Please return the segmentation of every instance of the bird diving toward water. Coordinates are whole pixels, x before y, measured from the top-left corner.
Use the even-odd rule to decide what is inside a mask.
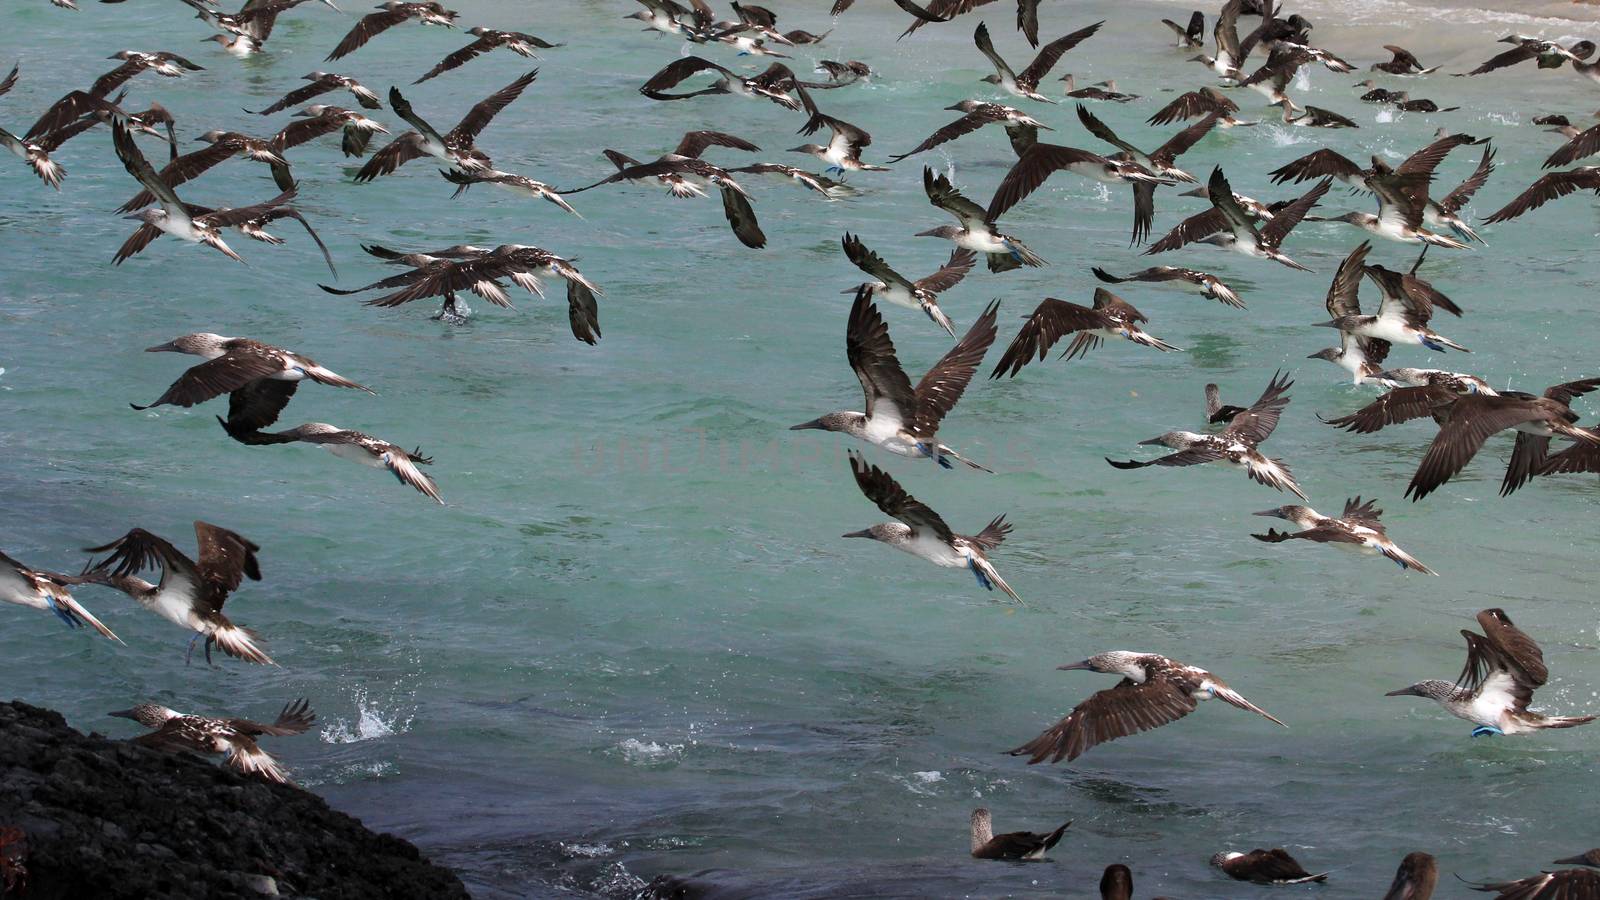
[[[837,172],[842,178],[846,172],[861,171],[889,171],[888,167],[864,163],[860,157],[861,151],[872,143],[871,135],[857,126],[822,113],[809,104],[809,95],[802,95],[807,102],[812,115],[798,133],[809,136],[826,127],[832,135],[826,145],[806,144],[790,148],[790,152],[806,153],[827,164],[824,173]]]
[[[1539,178],[1525,190],[1502,208],[1484,219],[1484,224],[1493,224],[1514,219],[1541,207],[1549,202],[1579,191],[1592,190],[1600,198],[1600,166],[1581,166],[1569,170],[1547,173]]]
[[[775,62],[759,74],[746,78],[721,65],[698,56],[686,56],[672,62],[651,76],[638,90],[644,96],[660,101],[682,100],[704,95],[727,94],[770,101],[788,110],[799,111],[804,104],[790,92],[803,95],[804,88],[799,87],[792,71],[784,64]],[[692,76],[707,71],[718,74],[717,80],[709,87],[682,93],[664,93]]]
[[[1080,670],[1124,676],[1116,686],[1094,693],[1053,726],[1028,743],[1007,752],[1013,756],[1028,756],[1030,763],[1072,761],[1099,744],[1169,724],[1193,712],[1201,701],[1215,699],[1257,714],[1287,728],[1284,723],[1252,703],[1208,671],[1155,654],[1126,651],[1108,651],[1081,661],[1057,667],[1064,671]]]
[[[1004,515],[997,516],[975,536],[956,535],[936,512],[910,495],[886,472],[866,462],[859,452],[851,450],[849,454],[851,468],[861,492],[882,511],[898,520],[842,535],[847,538],[865,538],[881,542],[941,567],[970,569],[981,587],[991,591],[998,588],[1020,604],[1022,600],[1000,575],[987,556],[1000,546],[1012,529]]]
[[[439,2],[402,2],[398,0],[389,0],[375,7],[380,11],[368,14],[359,20],[326,58],[330,62],[354,52],[382,32],[412,19],[418,20],[419,24],[440,26],[453,29],[458,13],[447,9]]]
[[[1073,147],[1043,143],[1034,143],[1020,152],[1018,159],[997,188],[986,215],[995,220],[1042,186],[1054,172],[1064,171],[1105,184],[1128,184],[1132,186],[1134,202],[1134,222],[1130,243],[1138,243],[1147,236],[1154,216],[1154,191],[1157,186],[1175,184],[1175,180],[1155,173],[1129,158],[1106,157]]]
[[[1279,518],[1291,522],[1302,530],[1294,532],[1282,532],[1270,528],[1266,534],[1252,534],[1254,538],[1263,542],[1276,543],[1299,539],[1354,549],[1367,553],[1381,555],[1395,562],[1403,569],[1409,569],[1428,575],[1438,575],[1389,539],[1380,520],[1383,511],[1376,508],[1372,499],[1363,503],[1360,497],[1347,500],[1340,517],[1326,516],[1307,506],[1289,505],[1254,513],[1253,515]]]
[[[1104,339],[1120,338],[1165,352],[1181,350],[1144,331],[1138,324],[1149,320],[1126,301],[1104,288],[1096,288],[1092,308],[1054,298],[1046,298],[1034,310],[1002,356],[990,377],[995,380],[1005,373],[1014,378],[1028,362],[1044,359],[1052,346],[1069,333],[1074,338],[1060,357],[1068,360],[1085,355],[1091,349],[1097,348]]]
[[[416,113],[397,88],[391,87],[389,95],[390,107],[416,130],[403,132],[372,156],[355,177],[356,182],[363,183],[394,172],[407,162],[430,155],[453,169],[472,171],[490,168],[490,157],[477,147],[476,139],[498,114],[513,102],[537,77],[539,69],[534,69],[473,106],[451,130],[442,134]]]
[[[1381,900],[1431,900],[1438,880],[1437,862],[1432,855],[1421,851],[1408,854],[1401,862],[1391,885]]]
[[[1235,880],[1267,885],[1288,885],[1327,881],[1329,873],[1311,874],[1283,848],[1275,848],[1270,850],[1256,849],[1246,853],[1227,851],[1217,853],[1210,860],[1211,864]]]
[[[962,117],[940,128],[909,152],[888,157],[892,163],[928,150],[980,129],[986,125],[1003,123],[1007,128],[1018,127],[1049,130],[1053,129],[1014,107],[974,100],[964,100],[945,109],[964,112]]]
[[[856,291],[847,329],[847,358],[864,391],[866,412],[839,411],[793,426],[791,430],[818,430],[844,433],[902,457],[934,459],[942,468],[953,468],[952,458],[980,471],[991,471],[937,440],[938,425],[961,397],[996,334],[997,301],[992,302],[964,336],[913,387],[899,361],[885,323],[871,300],[872,292],[864,286]]]
[[[1165,125],[1173,122],[1203,117],[1213,113],[1218,114],[1217,127],[1227,128],[1239,125],[1253,125],[1258,123],[1236,120],[1231,114],[1241,111],[1238,104],[1215,88],[1208,86],[1203,86],[1199,89],[1181,94],[1146,120],[1149,125]]]
[[[1206,195],[1214,209],[1190,217],[1144,251],[1145,255],[1175,250],[1189,243],[1205,243],[1255,258],[1269,259],[1299,271],[1312,271],[1282,253],[1281,244],[1328,190],[1332,180],[1325,178],[1304,195],[1278,210],[1258,230],[1255,216],[1242,205],[1219,167],[1213,170],[1207,184]]]
[[[1228,0],[1219,13],[1213,31],[1216,50],[1215,57],[1199,53],[1188,61],[1202,63],[1219,77],[1236,81],[1245,77],[1242,68],[1255,48],[1272,26],[1274,9],[1270,0],[1266,5],[1260,25],[1241,40],[1238,34],[1237,21],[1243,9],[1243,0]]]
[[[208,145],[203,149],[179,156],[162,168],[157,174],[169,187],[174,188],[196,178],[225,161],[235,158],[249,159],[269,165],[279,191],[288,191],[297,184],[291,174],[289,164],[281,155],[283,148],[278,141],[256,138],[235,132],[211,131],[195,139]],[[157,197],[146,187],[119,207],[116,212],[131,213],[156,203]]]
[[[947,225],[917,233],[917,237],[937,237],[952,241],[959,248],[985,254],[990,272],[1005,272],[1025,265],[1035,267],[1046,265],[1045,261],[1015,237],[1001,232],[995,227],[998,214],[992,215],[960,193],[943,173],[936,175],[931,168],[924,167],[923,178],[925,192],[932,205],[949,213],[961,223],[961,228]]]
[[[174,53],[164,52],[149,53],[125,49],[113,55],[109,59],[123,60],[121,65],[97,78],[87,91],[70,91],[49,107],[29,129],[25,137],[31,139],[67,126],[84,115],[94,112],[113,91],[142,72],[152,71],[161,76],[173,78],[183,77],[186,72],[204,71],[204,68]]]
[[[1057,844],[1071,824],[1069,820],[1050,833],[1017,832],[993,835],[991,815],[987,808],[977,808],[972,812],[970,821],[971,856],[980,859],[1017,860],[1035,861],[1043,859],[1046,853]]]
[[[250,630],[236,625],[222,612],[223,605],[246,577],[259,582],[261,574],[256,554],[261,547],[232,531],[198,520],[194,524],[198,548],[198,563],[166,540],[138,527],[109,544],[85,549],[88,554],[109,553],[105,559],[90,564],[78,577],[85,583],[96,584],[122,591],[148,610],[195,634],[189,643],[189,661],[195,641],[204,636],[205,658],[210,663],[213,644],[229,655],[253,663],[277,665],[260,647],[260,637]],[[151,567],[161,568],[161,581],[154,585],[136,576]]]
[[[1091,134],[1120,149],[1127,160],[1137,163],[1143,169],[1165,178],[1196,184],[1198,179],[1176,166],[1176,159],[1196,144],[1216,125],[1216,114],[1209,115],[1182,130],[1153,151],[1146,153],[1120,137],[1080,103],[1077,108],[1079,119]]]
[[[1289,467],[1280,460],[1266,457],[1258,448],[1276,429],[1283,410],[1291,400],[1286,393],[1294,382],[1281,372],[1276,374],[1256,402],[1233,417],[1222,431],[1214,435],[1183,431],[1172,431],[1141,442],[1141,445],[1165,446],[1177,452],[1148,461],[1129,460],[1123,461],[1105,460],[1117,469],[1133,469],[1151,466],[1180,467],[1219,462],[1241,469],[1254,481],[1308,499],[1295,481]]]
[[[318,70],[301,77],[311,83],[294,90],[255,114],[260,115],[269,115],[304,103],[323,94],[342,89],[349,91],[362,107],[371,110],[383,109],[379,96],[352,77]]]
[[[747,191],[727,170],[694,156],[687,156],[669,153],[650,163],[625,164],[620,153],[611,160],[620,167],[616,173],[589,185],[559,192],[570,195],[614,183],[633,183],[652,178],[666,182],[673,197],[706,196],[703,186],[716,188],[720,191],[725,217],[733,234],[743,245],[752,249],[763,249],[766,245],[766,236],[761,229]]]
[[[1547,716],[1527,709],[1536,690],[1547,683],[1548,671],[1539,646],[1498,607],[1481,611],[1475,616],[1483,634],[1461,629],[1468,646],[1467,660],[1457,681],[1429,680],[1389,692],[1386,696],[1419,696],[1438,702],[1448,713],[1475,724],[1471,736],[1524,734],[1547,729],[1569,728],[1593,722],[1596,716]]]
[[[1182,290],[1198,292],[1203,296],[1237,309],[1246,308],[1236,292],[1216,275],[1192,269],[1162,265],[1141,270],[1122,277],[1114,276],[1096,266],[1091,270],[1097,279],[1105,283],[1116,284],[1131,282],[1171,286]]]
[[[306,423],[285,431],[271,432],[229,433],[239,442],[249,445],[268,445],[300,442],[322,446],[335,456],[370,467],[387,469],[403,484],[408,485],[442,505],[444,502],[433,479],[417,467],[432,464],[432,458],[421,455],[420,448],[411,451],[361,432],[344,429],[324,423]]]
[[[43,570],[31,569],[0,551],[0,601],[34,609],[50,611],[67,626],[75,629],[87,625],[105,637],[123,643],[113,632],[90,613],[73,597],[69,589],[70,585],[81,583],[77,578]]]
[[[419,84],[443,73],[457,68],[483,54],[498,48],[504,47],[525,58],[539,59],[534,49],[552,49],[563,45],[549,42],[534,35],[515,31],[503,31],[476,26],[466,32],[476,38],[474,42],[448,55],[436,65],[412,84]]]
[[[931,321],[943,328],[951,337],[955,336],[954,324],[937,304],[937,295],[952,288],[962,281],[975,263],[976,255],[970,250],[957,247],[943,266],[932,274],[912,282],[888,266],[878,254],[868,248],[854,235],[847,233],[841,241],[845,255],[857,268],[878,280],[840,291],[847,294],[866,289],[870,296],[910,309],[921,309]]]
[[[134,744],[168,752],[191,752],[203,754],[224,754],[226,765],[244,774],[258,774],[271,781],[283,784],[290,783],[278,762],[260,748],[256,739],[264,735],[285,736],[302,734],[314,724],[316,717],[305,698],[285,705],[276,720],[269,724],[234,718],[220,719],[180,713],[158,704],[144,704],[125,710],[110,712],[110,716],[130,719],[153,730],[130,740]]]
[[[1376,315],[1362,314],[1356,291],[1340,285],[1337,277],[1334,285],[1342,288],[1337,295],[1331,289],[1326,303],[1333,318],[1314,326],[1334,328],[1343,335],[1386,341],[1390,344],[1420,346],[1441,353],[1447,348],[1469,353],[1468,349],[1433,330],[1429,324],[1436,306],[1460,317],[1462,311],[1452,300],[1412,273],[1402,273],[1379,266],[1363,266],[1363,274],[1379,287],[1382,297]],[[1345,259],[1347,263],[1358,254],[1363,258],[1370,247],[1365,241]]]
[[[341,376],[308,357],[247,338],[228,337],[210,333],[192,333],[149,348],[145,352],[176,352],[202,357],[207,361],[190,368],[153,403],[144,406],[129,403],[137,411],[168,404],[188,408],[228,393],[229,411],[227,419],[218,418],[230,435],[254,432],[275,423],[303,380],[375,394],[371,389]]]
[[[1041,48],[1033,61],[1020,73],[1014,71],[996,51],[985,23],[980,22],[974,33],[974,42],[979,50],[995,68],[995,74],[985,76],[982,80],[1016,96],[1052,104],[1057,103],[1040,92],[1039,85],[1065,53],[1097,32],[1105,22],[1101,21],[1052,41]]]
[[[226,227],[234,227],[254,221],[269,213],[287,206],[297,192],[292,188],[266,202],[247,207],[201,212],[183,203],[175,192],[161,177],[136,145],[130,132],[121,122],[112,121],[113,146],[128,172],[146,188],[159,204],[159,208],[146,208],[124,217],[142,223],[119,249],[113,258],[114,264],[118,264],[141,251],[163,233],[191,243],[207,245],[242,263],[242,258],[223,241],[220,231]]]

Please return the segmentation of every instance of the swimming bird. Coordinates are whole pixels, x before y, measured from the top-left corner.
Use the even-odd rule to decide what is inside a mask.
[[[389,104],[396,114],[416,130],[403,132],[374,154],[354,177],[357,184],[371,181],[380,176],[391,174],[407,162],[431,155],[451,168],[467,172],[490,168],[490,157],[476,146],[476,139],[498,114],[513,102],[537,77],[539,69],[534,69],[474,105],[450,131],[441,134],[415,112],[397,88],[390,87]]]
[[[1055,130],[1014,107],[974,100],[964,100],[945,109],[962,111],[962,117],[940,128],[909,152],[888,157],[891,162],[896,162],[976,131],[988,124],[1003,123],[1008,127],[1021,126],[1036,129]]]
[[[1155,173],[1129,158],[1106,157],[1077,148],[1040,142],[1025,149],[997,188],[987,213],[990,218],[997,218],[1038,189],[1056,172],[1063,171],[1106,184],[1127,184],[1132,187],[1134,202],[1134,223],[1130,243],[1137,243],[1147,237],[1154,215],[1154,191],[1157,186],[1175,184],[1173,179]]]
[[[1061,78],[1066,88],[1065,96],[1071,98],[1122,103],[1126,103],[1139,98],[1139,96],[1118,91],[1114,80],[1108,80],[1077,89],[1073,73],[1068,73]]]
[[[1350,330],[1341,329],[1340,347],[1323,349],[1307,358],[1327,360],[1351,373],[1353,385],[1380,380],[1383,364],[1393,344],[1385,339],[1357,334]],[[1365,241],[1350,252],[1340,264],[1327,292],[1325,306],[1330,316],[1337,321],[1360,315],[1359,289],[1365,272],[1364,261],[1371,249],[1371,241]]]
[[[1424,852],[1414,852],[1407,855],[1399,865],[1394,880],[1382,900],[1431,900],[1438,878],[1437,862],[1433,856]]]
[[[1205,17],[1202,11],[1194,10],[1186,26],[1181,26],[1172,20],[1163,18],[1161,22],[1177,35],[1176,47],[1180,49],[1198,49],[1204,46],[1204,35]]]
[[[276,141],[251,137],[240,133],[214,130],[198,137],[196,141],[208,144],[206,148],[179,156],[161,169],[156,175],[171,189],[196,178],[225,161],[234,158],[250,159],[268,165],[280,191],[288,191],[296,185],[288,163],[281,155],[281,147]],[[116,209],[120,213],[130,213],[156,203],[158,197],[147,187]]]
[[[382,109],[382,104],[378,96],[352,77],[318,70],[301,77],[311,83],[294,90],[255,114],[268,115],[299,105],[323,94],[342,89],[349,91],[363,108],[373,110]]]
[[[264,735],[285,736],[305,733],[317,719],[307,700],[301,699],[285,705],[276,720],[269,724],[234,718],[222,719],[180,713],[158,704],[142,704],[127,710],[112,712],[110,716],[130,719],[153,730],[131,740],[134,744],[168,752],[189,752],[225,755],[225,764],[244,774],[258,774],[276,783],[290,783],[277,761],[260,749],[256,739]]]
[[[1210,425],[1226,425],[1235,417],[1241,413],[1246,412],[1247,408],[1221,403],[1220,387],[1213,383],[1207,383],[1204,388],[1206,422]]]
[[[501,47],[507,48],[521,57],[539,59],[534,49],[552,49],[563,45],[549,42],[534,35],[521,32],[495,30],[480,26],[475,26],[466,32],[476,38],[472,43],[448,55],[431,69],[412,84],[419,84],[443,73],[457,68],[483,54]]]
[[[299,442],[322,446],[337,457],[370,467],[387,469],[403,484],[408,485],[442,505],[443,501],[433,478],[418,467],[432,464],[432,458],[423,456],[420,450],[406,451],[402,447],[358,431],[344,429],[325,423],[306,423],[285,431],[271,432],[229,433],[237,440],[248,445],[268,445]]]
[[[750,78],[746,78],[710,60],[691,55],[673,61],[650,77],[638,90],[644,96],[661,101],[681,100],[704,95],[727,94],[770,101],[788,110],[800,110],[803,102],[790,94],[803,92],[795,80],[792,70],[783,64],[775,62],[764,71]],[[664,93],[691,76],[708,71],[718,74],[718,79],[709,87],[683,93]]]
[[[1500,900],[1588,900],[1600,896],[1600,874],[1590,869],[1568,869],[1551,872],[1545,872],[1516,881],[1501,883],[1486,883],[1474,886],[1475,891],[1496,892]]]
[[[837,171],[841,176],[848,171],[889,171],[888,167],[864,163],[860,158],[861,150],[872,143],[872,138],[866,131],[852,124],[817,111],[812,107],[812,115],[798,133],[809,136],[826,127],[832,133],[827,145],[805,144],[790,149],[790,152],[806,153],[827,164],[824,172]]]
[[[1501,43],[1516,44],[1514,48],[1497,55],[1466,74],[1470,76],[1482,74],[1530,60],[1537,60],[1538,69],[1559,68],[1567,62],[1582,63],[1595,53],[1596,43],[1586,40],[1579,41],[1567,47],[1553,41],[1513,34],[1501,39]]]
[[[1216,275],[1192,269],[1164,265],[1147,268],[1121,277],[1114,276],[1099,267],[1092,267],[1092,273],[1102,282],[1114,284],[1134,282],[1173,286],[1184,290],[1197,291],[1205,297],[1239,309],[1246,308],[1237,293]]]
[[[1569,170],[1544,174],[1529,187],[1502,208],[1483,220],[1485,224],[1493,224],[1517,218],[1550,202],[1578,191],[1592,190],[1600,197],[1600,166],[1581,166]]]
[[[990,810],[978,807],[971,813],[971,856],[980,859],[1018,860],[1039,860],[1058,843],[1067,828],[1073,823],[1069,820],[1050,833],[1017,832],[993,835]]]
[[[845,538],[865,538],[881,542],[941,567],[970,569],[982,588],[993,591],[996,587],[1020,604],[1022,598],[1003,580],[987,556],[1000,546],[1012,529],[1004,515],[997,516],[975,536],[955,534],[937,513],[910,495],[886,472],[866,462],[859,452],[851,450],[849,454],[851,468],[859,488],[881,511],[897,520],[846,534]]]
[[[1403,92],[1392,91],[1378,86],[1376,81],[1372,79],[1367,79],[1354,85],[1354,87],[1368,89],[1359,98],[1362,102],[1387,104],[1393,102],[1401,96]]]
[[[120,66],[99,76],[86,91],[71,91],[55,102],[37,119],[23,137],[31,139],[64,127],[84,115],[102,108],[102,102],[126,82],[143,72],[150,71],[165,77],[182,77],[186,72],[203,71],[202,67],[175,53],[165,52],[148,53],[140,51],[124,50],[112,55],[110,59],[123,60]]]
[[[907,308],[920,309],[951,336],[955,336],[953,323],[937,304],[937,295],[957,285],[973,267],[976,257],[972,250],[956,248],[945,265],[932,274],[914,282],[908,280],[887,265],[879,255],[864,246],[857,236],[847,233],[842,240],[845,255],[854,265],[877,280],[841,292],[845,294],[864,289],[871,296]]]
[[[356,111],[322,104],[314,104],[294,114],[295,118],[274,136],[271,143],[281,152],[342,128],[341,150],[345,156],[358,158],[364,155],[373,135],[390,133],[385,126]]]
[[[864,285],[856,293],[847,328],[847,358],[864,391],[866,412],[839,411],[793,426],[790,430],[817,430],[844,433],[899,456],[934,459],[942,468],[953,468],[952,458],[980,471],[993,471],[967,459],[937,439],[938,425],[959,400],[996,335],[995,322],[999,301],[992,302],[961,339],[913,387],[898,359],[886,325],[871,300],[872,292]]]
[[[1370,66],[1370,71],[1379,71],[1397,75],[1420,75],[1429,74],[1435,71],[1440,67],[1423,67],[1415,55],[1403,48],[1392,44],[1385,44],[1382,48],[1392,54],[1392,59],[1375,63]]]
[[[1235,880],[1267,885],[1288,885],[1326,881],[1330,873],[1310,874],[1289,854],[1281,848],[1274,848],[1270,850],[1258,849],[1245,853],[1234,851],[1219,852],[1211,858],[1210,863]]]
[[[1235,707],[1255,713],[1287,728],[1285,724],[1239,694],[1210,672],[1156,654],[1126,651],[1108,651],[1075,663],[1059,666],[1059,671],[1083,670],[1124,676],[1116,686],[1096,692],[1032,741],[1008,752],[1013,756],[1030,756],[1028,763],[1072,761],[1097,745],[1169,724],[1193,712],[1201,701],[1219,699]]]
[[[1039,91],[1040,84],[1063,55],[1081,42],[1094,35],[1105,22],[1101,21],[1068,34],[1049,43],[1040,49],[1034,60],[1020,73],[1014,71],[996,51],[985,23],[980,22],[974,33],[974,43],[995,68],[995,74],[983,77],[983,81],[998,86],[1009,94],[1047,103],[1056,103]]]
[[[1133,883],[1131,871],[1126,865],[1120,864],[1107,865],[1104,871],[1099,886],[1101,900],[1133,900]]]
[[[1252,534],[1254,538],[1263,542],[1276,543],[1297,539],[1343,546],[1386,557],[1395,562],[1403,569],[1412,569],[1426,575],[1438,574],[1403,550],[1389,538],[1379,520],[1382,511],[1374,506],[1375,501],[1369,500],[1364,503],[1360,497],[1347,500],[1339,518],[1326,516],[1307,506],[1289,505],[1259,512],[1253,515],[1279,518],[1293,523],[1302,530],[1295,532],[1280,532],[1272,528],[1265,534]]]
[[[1074,338],[1060,357],[1069,360],[1083,355],[1109,338],[1120,338],[1165,352],[1176,351],[1180,349],[1144,331],[1138,324],[1149,320],[1125,300],[1103,288],[1096,288],[1092,308],[1053,298],[1044,299],[1029,317],[1002,356],[990,377],[994,380],[1004,374],[1014,377],[1031,361],[1044,359],[1052,345],[1070,333]]]
[[[339,59],[359,49],[379,34],[408,20],[415,19],[421,24],[454,28],[454,22],[459,14],[446,8],[439,2],[402,2],[398,0],[388,0],[376,7],[380,11],[363,16],[340,41],[327,57],[328,61]]]
[[[1330,290],[1329,305],[1333,318],[1329,321],[1315,324],[1320,327],[1331,327],[1358,337],[1379,339],[1395,344],[1423,346],[1438,353],[1448,348],[1468,352],[1466,348],[1436,332],[1429,325],[1436,305],[1458,316],[1462,314],[1460,307],[1412,273],[1401,273],[1379,266],[1363,266],[1363,272],[1381,290],[1382,298],[1376,315],[1363,315],[1353,291],[1342,291],[1337,298]]]
[[[985,254],[991,273],[1009,271],[1024,265],[1036,267],[1045,265],[1045,261],[1015,237],[1001,232],[994,226],[998,215],[992,215],[957,191],[943,173],[936,175],[931,168],[924,167],[923,178],[925,192],[932,205],[949,213],[962,224],[959,228],[947,225],[920,232],[916,236],[938,237],[954,242],[957,247]]]
[[[80,582],[75,578],[43,570],[32,569],[0,551],[0,601],[38,610],[48,610],[70,628],[79,628],[87,625],[105,637],[123,643],[112,631],[84,608],[71,594],[69,586]]]
[[[114,149],[129,173],[153,195],[160,208],[146,208],[125,217],[142,223],[112,257],[115,265],[141,251],[163,233],[193,243],[207,245],[238,261],[244,260],[221,239],[221,229],[256,219],[264,213],[285,206],[295,197],[293,188],[264,203],[234,209],[197,213],[184,204],[143,155],[133,140],[131,133],[119,122],[112,123]]]
[[[1166,178],[1195,184],[1199,180],[1176,166],[1177,158],[1198,143],[1215,125],[1217,117],[1213,114],[1183,129],[1155,150],[1148,153],[1121,139],[1104,123],[1080,103],[1077,108],[1079,119],[1088,131],[1096,137],[1119,148],[1128,160],[1137,164],[1145,170]]]
[[[1360,128],[1358,124],[1347,117],[1323,108],[1309,105],[1305,106],[1302,114],[1298,116],[1292,114],[1296,107],[1292,102],[1285,98],[1276,104],[1282,109],[1282,120],[1284,124],[1298,127],[1337,128]]]
[[[1174,250],[1188,243],[1205,243],[1252,257],[1269,259],[1299,271],[1312,271],[1281,252],[1280,245],[1329,189],[1332,179],[1325,178],[1305,194],[1275,213],[1271,219],[1258,229],[1253,215],[1239,202],[1219,166],[1214,169],[1208,181],[1206,194],[1214,209],[1189,218],[1143,252],[1147,255]]]
[[[869,65],[858,60],[840,61],[824,59],[817,62],[814,71],[818,73],[827,75],[832,82],[841,83],[852,83],[866,79],[872,75],[872,71]]]
[[[1483,634],[1460,630],[1468,645],[1467,661],[1456,683],[1433,679],[1390,692],[1385,696],[1420,696],[1436,701],[1448,712],[1474,724],[1473,736],[1522,734],[1550,728],[1568,728],[1592,722],[1596,716],[1548,716],[1528,710],[1535,691],[1547,683],[1548,671],[1537,643],[1517,627],[1501,608],[1481,610],[1476,617]]]
[[[146,352],[174,352],[198,356],[207,360],[185,371],[156,401],[145,406],[130,404],[136,411],[166,405],[189,408],[227,393],[231,396],[228,419],[219,419],[230,433],[257,431],[274,423],[303,380],[375,394],[370,388],[348,379],[300,354],[247,338],[237,338],[202,332],[183,335],[161,344],[147,348]]]
[[[235,625],[221,610],[246,577],[259,581],[261,574],[256,555],[260,547],[235,532],[198,520],[194,524],[198,548],[198,563],[166,540],[138,527],[109,544],[85,549],[88,554],[109,553],[106,558],[92,563],[77,577],[88,583],[109,587],[127,594],[144,608],[196,634],[188,645],[191,657],[194,641],[203,636],[207,663],[213,644],[229,655],[253,663],[277,665],[259,646],[260,638],[253,631]],[[152,585],[137,574],[157,565],[161,570],[160,583]]]
[[[1143,445],[1164,446],[1177,452],[1151,460],[1106,461],[1117,469],[1133,469],[1151,466],[1180,467],[1220,462],[1243,470],[1251,480],[1308,499],[1296,482],[1288,466],[1282,460],[1266,457],[1259,449],[1259,445],[1269,438],[1277,426],[1282,412],[1291,400],[1285,393],[1294,382],[1280,372],[1276,374],[1256,402],[1230,420],[1222,431],[1214,435],[1183,431],[1170,431],[1139,443]]]
[[[1177,121],[1206,116],[1216,112],[1218,116],[1217,127],[1231,127],[1228,122],[1238,125],[1252,125],[1257,123],[1239,121],[1230,115],[1240,110],[1238,104],[1211,86],[1204,86],[1196,90],[1183,93],[1152,115],[1146,122],[1151,125],[1162,125]]]

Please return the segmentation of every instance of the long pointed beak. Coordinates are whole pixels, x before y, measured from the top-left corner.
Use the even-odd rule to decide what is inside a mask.
[[[922,237],[925,236],[938,236],[938,228],[916,233],[914,236]]]
[[[1276,509],[1271,509],[1251,513],[1252,516],[1271,517],[1281,517],[1279,511]]]
[[[1090,670],[1091,668],[1087,660],[1077,662],[1058,666],[1057,670],[1065,671],[1074,670]]]
[[[1553,860],[1553,864],[1566,865],[1591,865],[1583,854],[1576,856]]]
[[[791,426],[789,430],[825,430],[821,418]]]
[[[839,294],[848,295],[854,294],[866,287],[866,285],[860,285],[860,286],[848,288],[841,290]]]
[[[1388,692],[1384,695],[1389,697],[1400,696],[1419,696],[1413,686],[1404,688]]]
[[[959,103],[943,108],[946,110],[957,111],[961,108]]]
[[[1139,441],[1138,445],[1161,445],[1162,442],[1160,437]]]
[[[126,220],[139,221],[143,221],[143,216],[136,214],[132,214],[121,217]]]
[[[1202,187],[1198,187],[1191,190],[1181,193],[1180,196],[1191,197],[1208,197],[1208,192],[1206,188]]]
[[[843,538],[873,538],[870,529],[853,532],[847,533],[842,535]]]
[[[1329,321],[1314,323],[1312,327],[1323,327],[1338,328],[1339,326],[1339,322],[1333,320]]]
[[[179,352],[178,348],[171,342],[167,342],[162,344],[146,348],[145,352]]]
[[[130,709],[124,710],[114,711],[107,714],[108,716],[115,717],[134,719],[134,710]]]
[[[1322,351],[1317,352],[1308,356],[1307,359],[1323,359]]]

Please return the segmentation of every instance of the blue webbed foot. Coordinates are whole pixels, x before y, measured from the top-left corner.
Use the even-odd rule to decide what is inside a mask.
[[[1420,342],[1427,348],[1436,352],[1444,352],[1446,348],[1437,343],[1426,338],[1422,338]]]
[[[203,635],[197,631],[188,643],[188,649],[186,655],[186,666],[191,665],[193,649],[195,642]]]
[[[63,622],[70,628],[79,628],[81,624],[76,617],[61,607],[53,597],[46,597],[47,603],[52,612]]]
[[[941,467],[945,469],[953,469],[953,465],[946,456],[941,455],[936,457],[936,460]]]
[[[969,560],[968,567],[974,574],[979,585],[985,589],[991,591],[994,589],[991,581],[987,577],[973,562]]]
[[[1471,733],[1471,737],[1481,737],[1491,735],[1504,735],[1504,732],[1499,729],[1492,726],[1478,725]]]

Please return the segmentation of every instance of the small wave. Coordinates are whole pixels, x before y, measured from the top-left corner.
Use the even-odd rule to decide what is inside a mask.
[[[357,709],[357,715],[353,722],[342,717],[330,720],[321,732],[320,737],[324,742],[334,744],[345,744],[384,738],[409,731],[414,717],[414,712],[388,711],[381,709],[376,702],[371,700],[365,688],[357,687],[353,694]]]
[[[666,744],[629,738],[619,743],[617,748],[625,761],[639,765],[657,765],[675,762],[682,758],[685,748],[685,744]]]
[[[605,843],[572,843],[562,842],[558,844],[561,852],[568,857],[593,859],[607,857],[616,854],[615,848]]]

